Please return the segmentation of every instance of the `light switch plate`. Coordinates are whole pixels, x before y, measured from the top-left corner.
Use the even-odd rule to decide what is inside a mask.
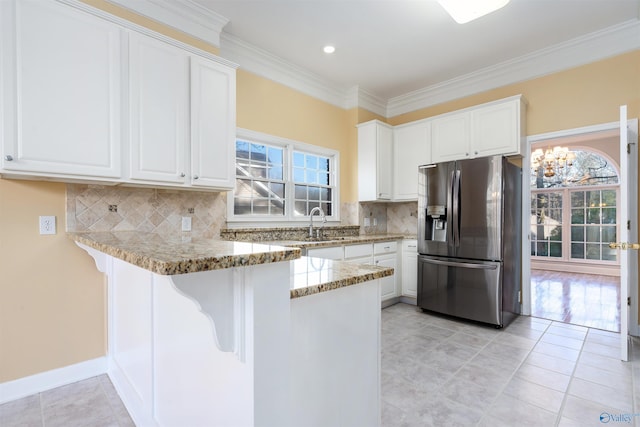
[[[39,216],[39,231],[40,235],[52,235],[56,234],[56,216]]]
[[[191,217],[182,217],[182,231],[186,232],[191,231],[192,221],[191,222]]]
[[[364,220],[364,226],[366,227],[370,226],[370,221],[369,217],[365,217]]]

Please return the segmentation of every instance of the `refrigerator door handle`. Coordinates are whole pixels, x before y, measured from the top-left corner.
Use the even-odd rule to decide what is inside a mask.
[[[439,260],[427,258],[420,258],[423,262],[454,267],[459,267],[472,269],[476,269],[493,270],[497,269],[497,264],[483,264],[469,263],[450,261]]]
[[[453,222],[452,226],[453,230],[453,236],[454,246],[457,247],[460,245],[460,179],[460,170],[456,170],[454,173],[453,178]]]
[[[453,222],[455,217],[454,210],[453,201],[453,197],[455,185],[455,170],[451,172],[450,177],[448,192],[447,202],[446,217],[447,224],[446,234],[447,246],[455,246],[454,234],[453,227],[454,229]]]

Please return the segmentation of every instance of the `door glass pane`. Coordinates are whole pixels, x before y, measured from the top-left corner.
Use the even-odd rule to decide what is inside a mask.
[[[571,212],[571,223],[574,224],[584,224],[585,217],[584,214],[584,209],[580,208],[578,209],[572,209]]]
[[[602,238],[602,242],[606,242],[608,243],[617,241],[617,238],[616,227],[612,226],[603,226],[602,228],[602,232],[601,236]]]
[[[582,226],[572,226],[571,229],[571,240],[574,241],[584,241],[584,227]]]
[[[591,244],[587,243],[586,246],[586,259],[589,259],[596,260],[600,259],[600,249],[601,245],[599,244]]]
[[[600,242],[600,228],[596,226],[596,227],[591,226],[593,227],[586,227],[586,233],[587,237],[586,241],[589,242]]]
[[[571,246],[571,258],[580,259],[584,259],[584,244],[580,243],[572,243]]]

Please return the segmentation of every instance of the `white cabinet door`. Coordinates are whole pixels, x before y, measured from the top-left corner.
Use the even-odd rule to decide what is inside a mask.
[[[377,147],[377,199],[386,200],[390,200],[392,197],[392,183],[393,175],[392,171],[393,147],[393,128],[382,126],[378,128]]]
[[[236,79],[235,70],[204,58],[192,57],[191,72],[191,185],[213,187],[220,189],[233,189],[235,182],[235,153],[236,105]]]
[[[383,200],[390,200],[392,196],[393,136],[393,128],[386,124],[376,120],[358,125],[358,193],[360,201]]]
[[[2,169],[37,176],[88,177],[119,179],[121,175],[122,105],[121,53],[122,31],[118,26],[63,4],[51,1],[0,1],[0,61],[2,65],[0,93],[2,116]]]
[[[417,298],[417,240],[406,240],[403,242],[402,263],[402,295]]]
[[[427,121],[423,121],[413,124],[396,127],[394,130],[394,166],[393,187],[394,185],[393,200],[417,200],[418,172],[418,166],[431,163],[431,123]]]
[[[393,298],[398,296],[397,292],[396,281],[396,275],[394,272],[394,275],[385,277],[380,280],[381,298],[382,302],[388,299]],[[382,267],[389,267],[397,269],[397,261],[396,254],[392,254],[390,255],[383,255],[374,257],[374,265]]]
[[[189,56],[187,52],[156,39],[139,34],[130,35],[130,168],[131,178],[157,182],[184,183],[186,175],[189,171],[185,169],[185,160],[189,137]]]
[[[437,163],[446,161],[462,159],[470,157],[470,113],[466,110],[465,112],[449,114],[443,117],[436,118],[432,120],[432,162]]]
[[[336,260],[342,260],[344,252],[343,250],[343,246],[333,246],[335,247],[330,247],[310,248],[306,250],[305,256]]]
[[[521,137],[520,132],[520,98],[513,100],[483,107],[471,111],[471,121],[472,125],[471,142],[474,157],[483,156],[520,154]]]

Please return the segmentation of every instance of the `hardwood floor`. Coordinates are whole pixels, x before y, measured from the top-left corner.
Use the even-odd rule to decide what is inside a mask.
[[[620,332],[620,277],[539,270],[531,269],[532,316],[567,323],[616,332]]]

